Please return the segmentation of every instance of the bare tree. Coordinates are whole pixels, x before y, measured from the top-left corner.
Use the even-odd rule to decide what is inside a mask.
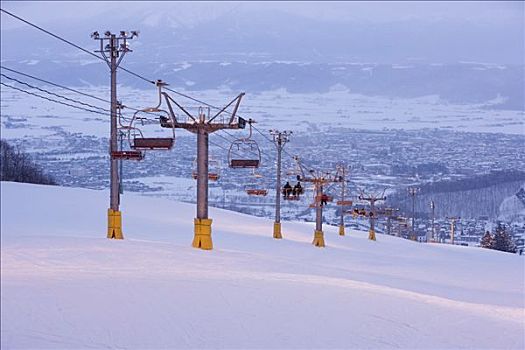
[[[11,145],[6,140],[0,140],[0,180],[5,181],[20,182],[41,184],[56,185],[56,181],[50,176],[44,173],[42,169],[38,165],[34,163],[30,156],[19,148]]]

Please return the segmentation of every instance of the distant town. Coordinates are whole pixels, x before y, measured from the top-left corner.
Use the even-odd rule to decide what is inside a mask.
[[[418,240],[451,241],[451,221],[447,218],[456,216],[454,244],[476,245],[484,233],[500,219],[498,209],[503,199],[515,195],[525,182],[518,170],[525,169],[524,137],[519,135],[455,132],[451,130],[426,129],[412,131],[398,130],[371,131],[339,128],[338,129],[312,130],[292,135],[283,155],[283,182],[296,183],[296,165],[291,156],[297,156],[307,168],[333,170],[338,163],[345,162],[349,169],[347,196],[356,206],[367,207],[357,199],[359,192],[380,193],[385,190],[387,201],[379,206],[397,209],[390,219],[384,216],[378,218],[378,232],[408,237],[415,234]],[[227,162],[228,149],[236,134],[217,133],[210,136],[210,171],[220,174],[219,181],[210,183],[210,205],[258,216],[271,217],[274,213],[275,189],[275,164],[276,150],[269,140],[258,133],[253,136],[262,152],[261,166],[256,171],[259,176],[255,177],[252,171],[229,169]],[[16,139],[11,141],[30,153],[61,185],[99,189],[108,188],[108,140],[79,133],[74,135],[57,126],[47,128],[54,132],[53,137]],[[185,135],[177,138],[174,151],[147,152],[146,158],[141,162],[127,161],[122,166],[124,192],[136,192],[188,202],[195,201],[195,187],[191,185],[175,190],[164,184],[171,178],[191,180],[195,157],[195,138]],[[470,204],[471,212],[461,213],[452,206],[435,202],[435,227],[432,231],[429,201],[444,194],[432,195],[423,191],[414,199],[416,223],[412,234],[412,221],[411,201],[405,190],[409,187],[475,178],[480,175],[498,172],[519,172],[511,181],[498,187],[484,205],[477,203]],[[299,201],[286,201],[282,210],[284,219],[312,221],[315,213],[309,206],[314,194],[306,187],[306,192]],[[325,191],[336,199],[323,210],[325,223],[337,225],[340,220],[341,208],[335,204],[340,194],[340,186],[333,185]],[[518,246],[522,249],[525,232],[525,220],[514,220],[506,223]],[[345,213],[345,225],[365,230],[368,226],[368,220]],[[268,189],[268,196],[248,196],[244,191],[247,186]],[[14,119],[4,122],[4,128],[17,128],[23,121]],[[125,149],[128,140],[124,137],[121,141]],[[166,177],[166,181],[156,182],[157,177]],[[344,208],[346,213],[353,208]]]

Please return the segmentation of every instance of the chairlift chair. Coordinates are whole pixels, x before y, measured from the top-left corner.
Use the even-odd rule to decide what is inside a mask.
[[[127,129],[129,138],[130,148],[137,150],[169,150],[173,147],[175,138],[175,124],[170,113],[164,110],[159,108],[161,104],[161,87],[167,84],[159,80],[156,83],[158,88],[159,96],[159,100],[157,106],[153,107],[149,107],[135,112],[128,126],[122,126],[123,129]],[[172,134],[168,137],[144,137],[142,130],[136,126],[137,121],[141,121],[141,125],[145,126],[144,120],[148,119],[145,117],[140,117],[138,113],[149,115],[156,114],[161,125],[163,121],[169,120],[172,126],[171,130]]]
[[[145,157],[144,156],[143,152],[139,151],[132,150],[128,151],[115,151],[111,152],[111,159],[116,160],[141,160]]]
[[[325,200],[326,198],[326,202],[332,202],[333,200],[333,196],[326,195]],[[322,199],[322,195],[320,196],[315,196],[315,202],[320,202]]]
[[[220,177],[220,165],[219,161],[211,159],[209,159],[208,162],[208,180],[211,181],[218,181]],[[197,160],[196,157],[193,163],[194,164],[192,174],[192,178],[196,180],[198,178],[197,167]]]
[[[251,139],[252,133],[252,123],[255,122],[251,119],[247,121],[250,127],[250,131],[248,137],[234,140],[230,146],[228,153],[228,163],[231,168],[259,168],[261,161],[261,152],[257,142]]]
[[[268,190],[266,189],[252,188],[248,188],[245,190],[248,195],[261,196],[265,196],[268,194]]]
[[[303,186],[301,186],[300,191],[299,193],[294,193],[293,190],[296,187],[294,186],[292,187],[289,193],[286,193],[286,192],[283,185],[281,192],[284,200],[292,200],[296,201],[300,200],[301,196],[302,195],[303,195],[305,191],[305,187]],[[296,180],[299,182],[300,182],[300,178],[297,174],[296,176]]]
[[[230,168],[257,168],[260,166],[261,154],[260,149],[256,141],[248,139],[238,139],[233,142],[230,147],[228,156]]]
[[[245,190],[248,195],[257,196],[265,196],[268,194],[268,190],[264,188],[262,188],[258,182],[254,181],[253,181],[245,187]],[[260,174],[255,172],[255,169],[253,169],[253,177],[256,178],[261,178],[264,177]]]
[[[283,188],[281,192],[284,200],[292,200],[297,201],[299,200],[302,193],[304,193],[304,189],[299,193],[293,193],[293,187],[287,194],[287,191]]]

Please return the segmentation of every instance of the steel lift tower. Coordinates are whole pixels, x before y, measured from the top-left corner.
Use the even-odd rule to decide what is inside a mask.
[[[377,214],[375,209],[375,205],[376,201],[382,201],[386,200],[386,197],[384,196],[385,190],[381,195],[377,195],[373,194],[369,195],[366,194],[361,191],[361,193],[358,198],[359,200],[368,201],[370,204],[369,218],[370,222],[369,235],[369,240],[376,240],[375,231],[375,222]]]
[[[322,199],[323,197],[323,187],[330,183],[342,182],[343,178],[337,168],[335,172],[324,172],[317,170],[309,170],[304,167],[299,160],[299,157],[294,157],[299,169],[302,174],[298,176],[298,180],[313,183],[315,196],[313,205],[316,210],[316,225],[314,233],[314,237],[312,244],[317,247],[325,247],[324,234],[322,229],[323,205]]]
[[[197,204],[196,217],[194,220],[194,237],[192,247],[208,250],[212,250],[213,246],[211,235],[211,228],[212,220],[208,216],[208,184],[209,174],[208,170],[209,160],[209,134],[224,129],[244,129],[247,121],[240,117],[235,118],[239,106],[244,93],[240,94],[236,97],[217,113],[211,117],[209,108],[199,107],[197,115],[192,115],[189,111],[179,104],[165,92],[162,92],[169,109],[170,119],[163,117],[160,118],[161,127],[184,129],[197,135]],[[172,102],[185,114],[186,118],[178,118],[173,109]],[[224,117],[223,113],[234,104],[233,110],[228,117]]]

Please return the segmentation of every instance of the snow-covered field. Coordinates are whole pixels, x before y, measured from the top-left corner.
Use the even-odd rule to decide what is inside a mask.
[[[486,109],[492,102],[482,104],[452,104],[442,100],[437,96],[429,96],[417,98],[390,98],[378,96],[366,96],[353,93],[347,89],[334,87],[332,91],[325,93],[290,93],[283,89],[268,91],[260,93],[248,93],[242,101],[239,112],[243,117],[255,119],[262,130],[276,127],[301,131],[321,128],[332,129],[340,127],[371,130],[396,129],[405,129],[409,130],[431,128],[469,132],[495,132],[520,135],[525,133],[524,111]],[[52,134],[50,127],[61,127],[69,132],[108,137],[108,120],[104,115],[94,114],[43,100],[2,86],[1,88],[2,128],[3,138],[20,138],[28,136]],[[156,89],[138,90],[123,86],[118,91],[120,100],[126,105],[136,108],[144,108],[156,105],[158,100]],[[240,91],[223,90],[185,91],[185,93],[217,106],[224,106]],[[81,92],[108,99],[107,87],[80,87]],[[7,117],[27,119],[15,128],[7,128]],[[79,100],[107,109],[109,105],[83,97]],[[174,96],[183,106],[198,106],[194,102]],[[72,99],[79,99],[78,95],[66,91],[60,93]],[[130,116],[134,111],[125,109],[124,114]]]
[[[523,349],[525,345],[524,259],[520,256],[470,247],[422,244],[382,235],[374,242],[368,240],[366,232],[352,231],[340,238],[335,227],[325,227],[326,249],[312,247],[313,227],[311,223],[283,222],[283,240],[271,239],[272,221],[212,208],[214,251],[192,249],[194,205],[128,194],[123,195],[122,204],[125,240],[117,241],[105,239],[108,192],[1,182],[1,348],[127,348],[131,349],[176,348],[461,348],[506,348]]]

